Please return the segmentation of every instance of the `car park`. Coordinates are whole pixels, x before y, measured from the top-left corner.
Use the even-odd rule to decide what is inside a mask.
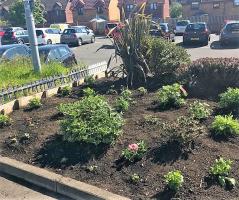
[[[175,31],[175,35],[183,35],[187,26],[190,22],[189,20],[180,20],[182,21],[178,21],[176,24],[176,27],[174,33]]]
[[[23,44],[13,44],[11,45],[4,45],[0,47],[0,60],[12,60],[17,57],[28,57],[30,56],[30,52],[29,47]]]
[[[223,46],[224,46],[228,44],[239,43],[239,21],[231,21],[227,22],[225,26],[223,28],[220,34],[219,40],[222,47]]]
[[[48,45],[40,46],[39,48],[39,52],[40,56],[44,61],[44,62],[48,63],[53,61],[62,63],[63,65],[67,67],[70,66],[77,64],[77,59],[76,61],[75,55],[67,45],[58,44],[56,45]]]
[[[203,45],[208,45],[208,43],[210,39],[210,33],[205,22],[201,22],[197,23],[192,23],[188,24],[185,31],[183,35],[183,44],[200,43],[205,44]]]
[[[36,32],[37,37],[38,45],[55,44],[59,44],[60,42],[61,34],[60,36],[60,31],[59,29],[51,28],[38,28],[37,27]]]
[[[93,33],[89,31],[84,27],[77,27],[73,28],[69,28],[64,30],[61,36],[61,42],[62,44],[75,45],[80,46],[85,43],[94,43],[95,41],[95,37],[94,33]]]
[[[1,39],[1,43],[2,45],[13,44],[29,44],[29,40],[28,31],[24,30],[19,30],[15,31],[7,30],[4,34]]]

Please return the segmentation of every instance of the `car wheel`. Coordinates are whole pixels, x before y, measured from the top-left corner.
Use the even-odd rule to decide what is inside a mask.
[[[95,43],[95,36],[92,36],[91,39],[91,43]]]
[[[80,39],[79,37],[77,46],[81,46],[83,42],[81,38]]]
[[[49,40],[47,40],[47,44],[50,45],[48,44],[52,44],[52,42],[49,38]]]
[[[18,44],[24,44],[24,41],[21,39],[19,39],[18,42]]]

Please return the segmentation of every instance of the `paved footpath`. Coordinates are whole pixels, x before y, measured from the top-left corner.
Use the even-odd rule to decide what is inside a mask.
[[[10,177],[0,174],[0,200],[70,200],[70,199],[54,193],[44,190],[39,188],[18,180],[14,180]]]

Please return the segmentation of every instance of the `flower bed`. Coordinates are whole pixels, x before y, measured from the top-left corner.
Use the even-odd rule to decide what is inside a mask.
[[[65,117],[56,108],[62,103],[70,103],[78,101],[85,93],[81,91],[85,86],[73,90],[72,95],[66,96],[53,97],[41,101],[42,107],[35,109],[21,109],[10,114],[11,124],[0,129],[0,139],[1,155],[10,157],[34,165],[39,166],[58,173],[99,187],[133,199],[154,199],[167,200],[173,197],[184,199],[232,199],[238,197],[239,191],[238,186],[228,189],[220,184],[211,172],[211,168],[219,156],[232,161],[230,173],[227,171],[226,178],[233,178],[239,181],[238,169],[239,145],[237,136],[223,138],[211,137],[211,125],[214,121],[215,115],[222,114],[217,102],[197,99],[187,99],[182,95],[186,102],[178,107],[167,105],[167,109],[161,109],[157,103],[159,92],[146,92],[142,95],[138,90],[132,91],[132,96],[128,93],[120,96],[129,102],[129,109],[122,112],[124,123],[121,134],[117,136],[112,144],[104,143],[96,144],[84,142],[71,142],[64,140],[61,134],[61,121]],[[102,94],[113,108],[119,96],[120,83],[115,83],[116,88],[110,87],[113,83],[109,81],[101,81],[93,86],[98,94]],[[200,103],[200,108],[191,109],[196,100],[208,104],[212,112],[208,113],[209,117],[197,120],[190,116],[193,109],[202,112],[208,107],[201,107],[205,105]],[[187,137],[183,137],[185,132],[189,133]],[[173,181],[176,176],[178,182]]]

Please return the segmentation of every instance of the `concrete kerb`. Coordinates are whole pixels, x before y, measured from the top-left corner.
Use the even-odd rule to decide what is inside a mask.
[[[104,190],[88,184],[68,178],[62,176],[48,171],[44,169],[29,165],[9,158],[0,156],[0,172],[14,176],[33,184],[49,190],[66,196],[76,200],[130,200],[129,198],[123,197]]]

